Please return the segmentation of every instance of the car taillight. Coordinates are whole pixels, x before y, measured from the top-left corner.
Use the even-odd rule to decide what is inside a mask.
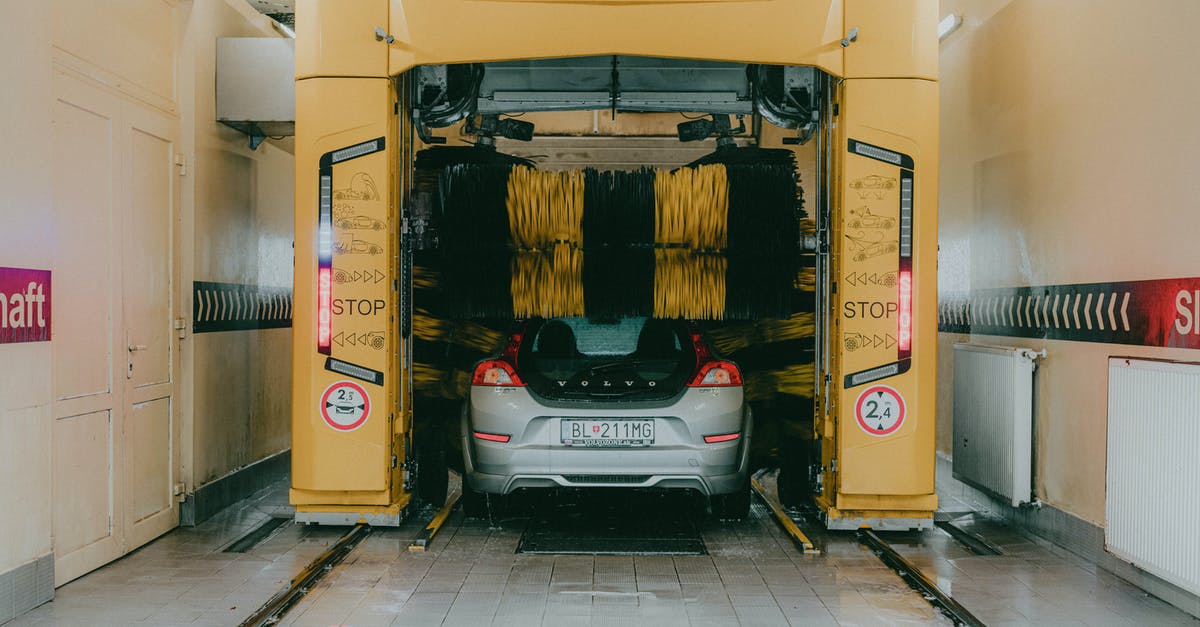
[[[727,442],[737,440],[740,436],[740,432],[735,432],[733,433],[704,436],[704,441],[709,444],[716,443]]]
[[[510,364],[502,360],[487,360],[476,366],[471,385],[482,386],[526,386]]]
[[[902,270],[899,275],[898,286],[898,302],[899,306],[898,319],[898,349],[901,354],[902,358],[911,352],[912,328],[912,281],[911,270]]]
[[[501,443],[506,443],[510,441],[511,437],[510,435],[502,434],[497,434],[475,431],[473,434],[475,438],[482,440]]]
[[[739,369],[733,363],[725,361],[709,361],[699,368],[689,387],[714,387],[737,386],[742,385],[742,379]]]

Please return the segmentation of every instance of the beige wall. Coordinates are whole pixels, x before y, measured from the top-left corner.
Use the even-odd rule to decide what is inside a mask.
[[[245,148],[245,137],[213,123],[213,46],[217,36],[276,36],[268,21],[238,0],[114,0],[105,3],[0,1],[0,73],[6,85],[0,105],[0,213],[0,266],[37,268],[57,271],[74,252],[57,244],[56,222],[72,217],[54,215],[54,189],[72,184],[72,172],[54,172],[52,149],[55,73],[61,70],[111,98],[164,116],[178,127],[178,148],[186,157],[187,174],[180,178],[180,211],[177,244],[179,315],[190,321],[192,279],[291,286],[292,159],[289,142],[266,143],[255,153]],[[183,365],[179,373],[183,450],[178,465],[188,489],[288,446],[290,346],[289,329],[190,335],[179,345]],[[53,551],[53,372],[63,367],[73,349],[54,342],[0,345],[0,503],[0,574]],[[214,376],[230,382],[232,390],[213,384]]]
[[[46,218],[51,209],[51,153],[45,139],[51,124],[51,88],[50,22],[47,10],[29,3],[6,2],[0,8],[0,74],[8,85],[0,102],[0,186],[7,191],[0,195],[0,266],[50,268],[54,258],[52,222]],[[0,499],[0,526],[5,540],[0,545],[0,573],[51,552],[50,528],[51,348],[48,343],[0,345]],[[26,76],[38,76],[40,80],[21,81]],[[8,50],[22,50],[21,54],[11,54]]]
[[[289,288],[292,284],[293,170],[290,140],[264,142],[255,152],[248,148],[246,136],[215,122],[215,37],[274,36],[265,19],[239,0],[208,1],[185,6],[187,25],[181,62],[181,90],[189,94],[184,106],[184,148],[195,165],[191,182],[185,183],[184,222],[190,218],[195,232],[183,246],[192,246],[191,270],[194,280]],[[184,434],[184,446],[192,451],[192,467],[184,470],[192,485],[197,487],[290,446],[290,329],[199,333],[183,351],[193,370],[194,431]]]
[[[1196,73],[1193,35],[1200,22],[1200,4],[1191,0],[1157,0],[1139,3],[1080,0],[941,0],[941,14],[962,14],[964,25],[941,43],[942,112],[939,288],[943,297],[988,288],[1191,277],[1200,269],[1200,213],[1196,206],[1200,193],[1194,153],[1200,142],[1200,74]],[[1198,361],[1200,351],[976,336],[970,341],[1048,350],[1036,376],[1035,480],[1037,497],[1096,524],[1104,523],[1107,356],[1128,355]],[[941,334],[939,451],[950,449],[952,343],[968,336]]]

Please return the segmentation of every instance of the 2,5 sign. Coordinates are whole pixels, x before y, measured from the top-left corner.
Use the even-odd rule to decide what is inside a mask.
[[[898,431],[904,422],[906,411],[905,402],[898,391],[886,385],[874,385],[863,391],[859,396],[855,404],[856,421],[861,429],[872,436],[886,436]]]
[[[353,381],[344,380],[333,383],[325,390],[320,401],[322,417],[327,425],[338,431],[352,431],[360,427],[366,422],[370,412],[371,401],[369,396],[363,387]]]

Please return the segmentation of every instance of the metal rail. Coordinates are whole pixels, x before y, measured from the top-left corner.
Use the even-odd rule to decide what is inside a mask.
[[[446,502],[409,546],[408,549],[411,552],[424,552],[429,544],[437,534],[460,500],[461,492],[456,490],[448,497]]]
[[[772,512],[776,520],[802,552],[814,552],[814,545],[808,537],[787,514],[779,503],[769,496],[756,476],[751,478],[751,484],[754,491]]]
[[[310,563],[291,580],[288,587],[279,592],[241,623],[239,627],[254,627],[277,624],[288,611],[322,578],[338,563],[342,561],[372,530],[366,523],[359,523],[322,554]]]
[[[857,531],[860,542],[872,549],[881,560],[901,577],[911,587],[919,592],[932,605],[937,608],[957,625],[965,625],[971,627],[983,627],[984,623],[972,614],[949,595],[943,591],[918,568],[912,564],[897,552],[871,529],[865,528]]]
[[[981,537],[965,530],[948,521],[935,521],[935,526],[944,531],[958,542],[976,555],[987,556],[993,556],[1002,555],[1001,551]]]

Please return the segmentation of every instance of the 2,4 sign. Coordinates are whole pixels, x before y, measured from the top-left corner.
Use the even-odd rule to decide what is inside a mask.
[[[363,387],[353,381],[343,380],[334,383],[325,390],[320,401],[321,414],[325,422],[331,427],[339,431],[352,431],[362,426],[366,421],[369,415],[371,402],[367,393]]]
[[[906,411],[905,403],[899,392],[887,385],[874,385],[863,391],[859,396],[855,405],[855,412],[857,423],[862,430],[873,436],[886,436],[898,431],[904,422]]]

